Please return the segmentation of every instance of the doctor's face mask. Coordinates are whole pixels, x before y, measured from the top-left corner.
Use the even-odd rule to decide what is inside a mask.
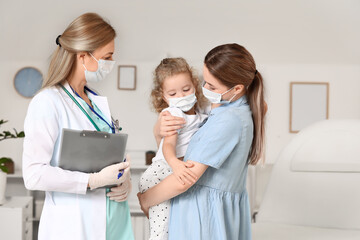
[[[93,59],[94,58],[97,61],[98,65],[98,67],[96,71],[95,72],[91,71],[88,71],[84,64],[81,64],[84,66],[85,70],[85,78],[87,82],[99,82],[104,79],[105,79],[108,74],[110,73],[113,68],[115,64],[115,61],[99,59],[98,61],[91,53],[89,53]]]

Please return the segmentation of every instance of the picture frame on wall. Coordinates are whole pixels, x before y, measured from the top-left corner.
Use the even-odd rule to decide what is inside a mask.
[[[118,89],[121,90],[136,90],[136,66],[134,65],[119,65],[118,68]]]
[[[302,129],[318,121],[324,120],[329,118],[329,83],[325,82],[290,82],[290,120],[289,129],[290,133],[297,133]]]

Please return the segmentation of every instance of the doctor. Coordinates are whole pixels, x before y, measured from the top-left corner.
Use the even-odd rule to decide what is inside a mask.
[[[126,199],[131,188],[129,168],[129,162],[111,165],[96,173],[89,174],[81,172],[64,170],[58,167],[59,155],[59,145],[63,128],[82,130],[99,130],[113,133],[117,131],[115,124],[112,120],[106,97],[99,96],[85,85],[90,81],[100,81],[110,72],[115,63],[112,58],[114,51],[114,39],[116,34],[113,28],[98,15],[93,13],[86,13],[75,19],[62,34],[56,40],[57,48],[52,56],[47,76],[43,88],[32,100],[29,106],[25,122],[25,135],[23,153],[23,175],[26,189],[45,191],[45,201],[40,221],[38,240],[68,239],[105,240],[121,239],[132,240],[133,236],[129,209]],[[119,185],[109,190],[100,187],[112,184]],[[118,172],[125,168],[124,174],[121,178],[117,179]]]

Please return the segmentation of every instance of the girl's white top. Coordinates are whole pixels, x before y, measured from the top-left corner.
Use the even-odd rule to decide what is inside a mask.
[[[191,138],[196,131],[198,130],[202,123],[208,116],[204,111],[196,110],[194,115],[188,115],[183,112],[178,108],[174,107],[170,107],[163,110],[164,111],[168,111],[173,116],[181,117],[185,119],[186,123],[182,128],[178,130],[178,135],[176,147],[176,157],[180,158],[184,156]],[[162,151],[164,138],[160,142],[159,148],[155,156],[152,161],[162,160],[165,159]]]

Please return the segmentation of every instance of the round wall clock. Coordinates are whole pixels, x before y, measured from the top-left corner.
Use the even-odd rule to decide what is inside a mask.
[[[34,96],[37,92],[39,90],[40,90],[42,85],[43,79],[42,73],[37,69],[33,67],[24,67],[17,72],[14,78],[14,86],[17,92],[21,95],[25,97],[30,98]]]

